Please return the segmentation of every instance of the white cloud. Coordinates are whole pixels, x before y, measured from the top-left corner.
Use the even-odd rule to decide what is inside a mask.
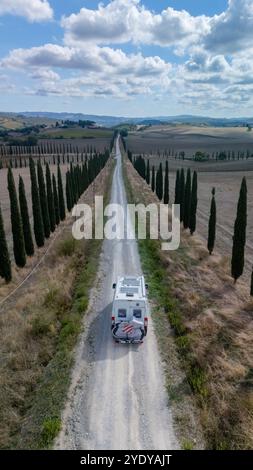
[[[18,69],[32,79],[31,86],[24,91],[30,94],[78,97],[116,97],[122,99],[130,99],[139,95],[152,96],[152,100],[159,99],[164,106],[167,102],[185,103],[192,107],[222,109],[236,104],[236,111],[241,99],[242,107],[253,105],[253,48],[251,44],[253,37],[253,0],[229,0],[227,9],[222,14],[209,17],[204,15],[194,16],[184,10],[178,11],[169,7],[157,14],[143,6],[140,0],[113,0],[105,6],[101,4],[94,11],[83,7],[80,12],[61,19],[64,37],[64,45],[47,44],[27,49],[13,49],[1,62],[2,69]],[[140,52],[142,45],[157,45],[169,49],[171,62],[172,53],[181,55],[180,62],[170,63],[158,56],[144,56],[142,52],[129,54],[119,48],[119,44],[131,43]],[[48,2],[23,0],[17,3],[11,0],[7,4],[19,4],[24,10],[29,2],[29,12],[35,14],[31,6],[35,4],[49,6]],[[0,15],[2,6],[8,2],[0,0]]]
[[[232,54],[242,50],[244,50],[251,46],[253,35],[253,0],[229,0],[229,5],[227,10],[221,14],[213,17],[210,23],[210,32],[206,35],[204,43],[206,48],[210,51],[214,51],[223,54]]]
[[[11,69],[17,69],[28,72],[32,78],[39,79],[40,86],[37,90],[41,94],[52,94],[74,96],[83,96],[94,95],[98,96],[111,95],[122,97],[139,94],[150,94],[156,87],[169,82],[169,76],[172,71],[171,64],[167,63],[158,56],[144,57],[141,53],[135,54],[127,54],[119,49],[114,50],[108,47],[93,46],[88,49],[47,44],[46,45],[29,49],[15,49],[1,63],[2,68]],[[67,74],[74,70],[83,72],[81,77],[70,79],[61,79],[58,73],[53,70],[54,68]]]
[[[30,74],[31,78],[38,80],[51,80],[55,81],[60,79],[60,78],[59,74],[58,74],[52,70],[48,69],[46,69],[40,68],[42,69],[37,69]]]
[[[154,44],[164,46],[176,45],[196,42],[201,35],[209,31],[209,18],[202,16],[194,17],[184,10],[177,11],[170,7],[164,10],[160,14],[156,14],[142,6],[139,0],[114,0],[104,7],[101,3],[96,10],[91,10],[86,8],[82,8],[79,13],[71,15],[62,19],[62,25],[65,30],[65,43],[68,45],[75,45],[89,41],[99,44],[125,43],[131,41],[135,43]]]
[[[10,14],[25,17],[28,21],[35,22],[53,19],[53,10],[47,0],[0,0],[0,15]]]
[[[93,71],[98,72],[112,72],[115,74],[133,74],[136,76],[156,76],[169,72],[171,66],[158,56],[150,57],[143,57],[141,53],[128,55],[119,49],[114,50],[108,47],[101,47],[95,46],[85,49],[55,45],[56,44],[46,44],[46,45],[29,49],[16,49],[10,52],[9,56],[1,61],[1,67],[26,69],[26,67],[35,68],[46,68],[53,67],[71,69],[80,69],[88,72]]]

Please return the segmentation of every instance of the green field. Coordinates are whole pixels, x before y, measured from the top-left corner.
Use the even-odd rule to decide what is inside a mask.
[[[65,129],[58,129],[50,131],[47,130],[45,133],[40,133],[40,138],[51,139],[75,139],[106,138],[112,138],[113,134],[112,130],[108,129],[93,129],[73,128],[69,128]]]

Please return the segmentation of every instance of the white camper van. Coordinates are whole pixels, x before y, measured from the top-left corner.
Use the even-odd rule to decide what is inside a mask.
[[[144,277],[125,276],[118,278],[117,283],[112,285],[115,290],[112,313],[112,335],[116,342],[125,343],[141,343],[144,337],[147,333],[149,312],[146,294],[147,285],[145,285]]]

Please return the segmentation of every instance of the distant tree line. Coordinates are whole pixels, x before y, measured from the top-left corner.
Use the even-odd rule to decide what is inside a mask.
[[[199,150],[192,154],[183,150],[176,150],[172,148],[162,150],[160,149],[154,151],[150,150],[152,151],[145,153],[151,156],[155,155],[161,159],[166,159],[170,157],[174,157],[175,159],[182,160],[192,160],[201,162],[213,160],[216,161],[232,161],[253,158],[253,150],[248,149],[240,150],[234,151],[236,150],[226,150],[214,151],[211,153]],[[137,156],[135,154],[134,158]]]
[[[64,156],[67,154],[75,154],[79,156],[79,157],[84,154],[93,154],[97,153],[95,146],[90,145],[82,146],[81,151],[79,146],[71,143],[57,143],[54,141],[49,141],[41,142],[38,146],[36,141],[32,140],[33,135],[29,138],[30,145],[27,140],[25,143],[24,140],[16,140],[16,144],[12,145],[0,145],[0,157],[23,156],[31,156],[54,155],[59,155]]]

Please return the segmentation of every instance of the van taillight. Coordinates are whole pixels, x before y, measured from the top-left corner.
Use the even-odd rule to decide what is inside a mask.
[[[148,317],[145,317],[144,320],[144,326],[148,326]]]
[[[115,322],[115,316],[112,316],[111,318],[112,322]]]

